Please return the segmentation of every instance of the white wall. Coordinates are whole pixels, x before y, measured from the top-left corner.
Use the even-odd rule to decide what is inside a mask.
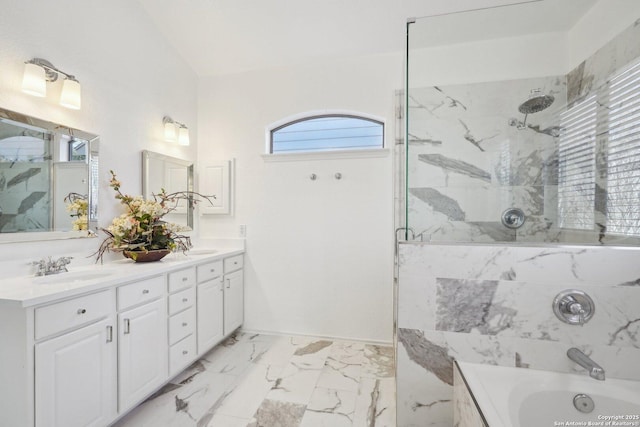
[[[640,19],[640,3],[636,0],[600,0],[578,21],[568,34],[569,71],[578,65],[635,22]]]
[[[201,79],[199,94],[199,130],[198,165],[203,166],[212,161],[236,158],[236,203],[234,217],[201,217],[200,228],[203,236],[237,237],[239,224],[247,224],[247,248],[245,274],[246,309],[244,326],[249,329],[384,341],[392,340],[393,209],[392,178],[392,154],[377,158],[316,160],[285,162],[265,162],[265,128],[274,122],[301,112],[334,109],[357,111],[380,117],[386,121],[386,143],[393,148],[394,122],[394,91],[402,86],[402,57],[398,54],[369,57],[283,69],[275,69]],[[336,172],[342,173],[343,179],[338,181],[333,177]],[[317,173],[317,181],[309,180],[310,173]]]
[[[197,134],[197,77],[162,37],[136,1],[118,0],[106,2],[65,0],[53,2],[30,0],[0,0],[0,71],[0,105],[5,108],[99,134],[101,138],[100,157],[100,224],[106,226],[118,211],[112,190],[108,186],[109,169],[114,169],[123,183],[123,191],[133,194],[141,194],[141,150],[148,149],[187,159],[195,159]],[[22,93],[20,89],[25,61],[34,57],[43,57],[62,70],[75,75],[82,84],[82,109],[77,112],[58,105],[61,82],[49,84],[47,98],[38,98]],[[36,258],[45,255],[61,255],[60,251],[91,251],[96,242],[61,242],[54,244],[0,244],[0,261],[17,257]],[[187,149],[169,145],[162,140],[162,117],[167,114],[188,125],[191,130],[192,146]]]
[[[472,83],[543,77],[565,74],[568,66],[567,51],[567,37],[565,33],[543,33],[518,37],[484,40],[430,48],[412,49],[410,53],[410,67],[409,86],[415,88],[439,85],[468,84]],[[428,19],[417,21],[414,25],[429,25]]]

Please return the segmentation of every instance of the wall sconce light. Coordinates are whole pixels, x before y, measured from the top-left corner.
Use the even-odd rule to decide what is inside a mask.
[[[179,145],[187,146],[190,145],[188,128],[183,124],[179,122],[175,121],[168,116],[163,117],[165,140],[169,142],[175,142],[177,141]]]
[[[61,73],[65,78],[63,85],[60,100],[60,104],[65,107],[72,109],[81,109],[81,87],[79,81],[72,75],[66,73],[58,69],[45,59],[39,58],[34,58],[29,61],[25,62],[25,67],[22,86],[22,91],[35,96],[46,97],[46,82],[55,82]]]

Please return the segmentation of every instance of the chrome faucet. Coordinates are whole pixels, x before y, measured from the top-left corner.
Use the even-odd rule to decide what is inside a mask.
[[[72,257],[62,257],[54,261],[51,256],[46,259],[44,258],[38,261],[31,262],[38,267],[35,274],[37,276],[44,276],[64,272],[68,272],[67,265],[70,264]]]
[[[567,356],[573,361],[587,370],[592,378],[603,381],[605,380],[605,372],[603,368],[596,363],[588,356],[583,352],[576,348],[570,348],[567,352]]]

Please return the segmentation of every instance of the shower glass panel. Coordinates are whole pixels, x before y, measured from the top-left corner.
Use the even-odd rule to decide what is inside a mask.
[[[640,245],[640,46],[640,25],[632,25],[591,54],[571,64],[568,37],[579,37],[576,24],[597,1],[549,0],[420,18],[407,25],[406,104],[406,158],[405,213],[409,239],[444,242],[546,242],[576,244]]]

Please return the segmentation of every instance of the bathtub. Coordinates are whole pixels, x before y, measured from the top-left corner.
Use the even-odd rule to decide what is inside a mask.
[[[591,378],[586,374],[568,374],[520,368],[503,367],[462,362],[457,361],[466,384],[489,427],[625,426],[640,426],[640,382],[614,379],[599,381]],[[574,397],[580,394],[588,395],[592,400],[595,406],[591,413],[581,413],[574,405]],[[580,399],[577,405],[584,404],[584,399]]]

